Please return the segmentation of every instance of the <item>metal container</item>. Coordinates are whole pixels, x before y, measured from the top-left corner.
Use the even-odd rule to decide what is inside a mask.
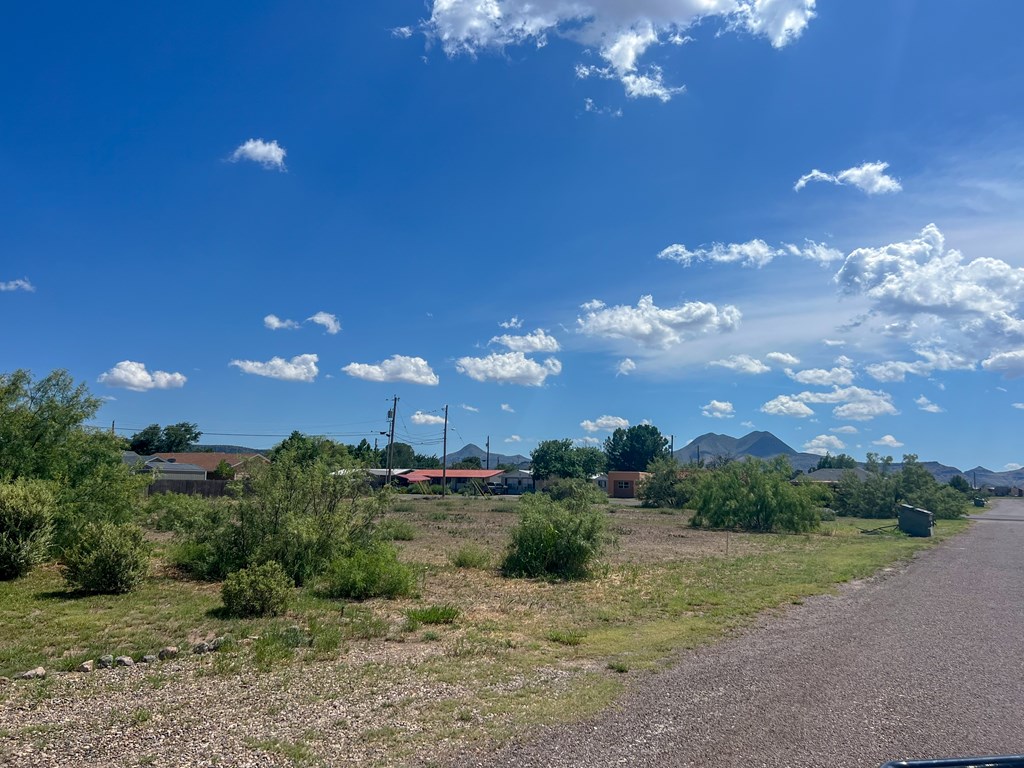
[[[899,529],[911,536],[920,537],[931,537],[934,523],[934,516],[932,512],[901,503],[898,513],[898,519]]]

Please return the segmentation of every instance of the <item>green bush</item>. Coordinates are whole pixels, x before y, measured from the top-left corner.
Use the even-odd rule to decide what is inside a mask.
[[[608,495],[593,483],[583,479],[573,478],[561,478],[552,482],[547,486],[546,490],[551,499],[557,501],[569,501],[580,504],[600,504],[608,501]]]
[[[286,612],[291,598],[294,583],[278,562],[270,561],[261,565],[246,569],[242,569],[228,575],[222,586],[222,597],[227,614],[239,617],[278,616]]]
[[[132,524],[119,525],[108,522],[85,525],[77,543],[67,550],[63,558],[64,578],[68,585],[83,592],[120,594],[128,592],[140,585],[148,572],[149,560],[149,547],[140,528]]]
[[[650,475],[637,486],[637,497],[645,507],[655,508],[682,509],[689,505],[695,493],[702,469],[694,466],[684,468],[673,458],[657,458],[648,468]]]
[[[329,566],[322,588],[323,592],[329,597],[359,600],[381,597],[392,598],[406,596],[412,593],[415,579],[412,569],[398,561],[397,550],[391,545],[380,543],[368,547],[357,549],[349,555],[336,558]]]
[[[512,577],[552,577],[568,579],[587,578],[606,541],[604,513],[593,509],[591,504],[574,499],[558,502],[543,494],[525,495],[520,501],[520,521],[513,530],[510,544],[501,566],[502,574]]]
[[[48,484],[42,481],[20,480],[12,484],[0,485],[0,580],[10,580],[26,575],[33,567],[46,559],[52,530],[52,520],[54,504],[54,496]]]
[[[146,525],[150,525],[158,531],[186,533],[203,524],[204,519],[211,514],[210,507],[226,506],[229,501],[222,499],[209,499],[202,496],[176,493],[160,493],[148,497],[143,506],[143,517]]]
[[[408,520],[393,518],[386,520],[378,526],[377,533],[378,538],[385,541],[409,541],[414,540],[416,533],[415,527]]]
[[[454,553],[449,553],[448,558],[449,562],[454,566],[458,568],[466,568],[485,569],[490,565],[491,557],[490,553],[483,547],[474,543],[470,543],[463,546]]]
[[[230,573],[247,565],[241,545],[241,528],[235,516],[235,509],[230,502],[221,500],[216,502],[204,499],[183,504],[173,503],[163,505],[169,523],[180,536],[170,555],[171,562],[195,578],[214,581],[221,581]]]

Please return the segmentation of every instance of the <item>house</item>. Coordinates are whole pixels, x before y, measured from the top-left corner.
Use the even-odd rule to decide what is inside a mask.
[[[589,478],[589,481],[597,486],[601,490],[607,493],[608,489],[608,477],[606,473],[595,475]]]
[[[449,490],[459,491],[467,487],[475,487],[483,491],[489,483],[496,482],[496,478],[503,474],[503,470],[449,469],[445,470],[439,469],[418,469],[409,471],[426,479],[419,481],[434,485],[439,485],[446,481]]]
[[[534,478],[529,470],[516,469],[514,470],[506,470],[489,482],[502,485],[506,494],[513,495],[518,495],[535,490]]]
[[[607,474],[607,487],[608,493],[611,498],[636,498],[637,486],[649,477],[651,473],[636,471],[609,471]]]
[[[175,461],[156,456],[144,456],[131,451],[123,451],[122,456],[122,462],[131,466],[140,473],[155,473],[161,479],[190,480],[207,480],[207,470],[193,463]]]
[[[250,461],[270,463],[266,457],[257,453],[186,452],[178,452],[176,453],[158,453],[153,455],[168,462],[185,463],[192,464],[202,468],[207,474],[213,473],[223,460],[234,470],[236,479],[247,476],[246,465]]]

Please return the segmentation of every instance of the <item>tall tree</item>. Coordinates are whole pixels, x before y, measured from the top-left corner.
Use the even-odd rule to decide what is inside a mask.
[[[602,450],[596,447],[590,446],[584,446],[575,449],[582,471],[584,477],[589,478],[602,473],[606,471],[607,461],[606,456]]]
[[[392,446],[392,455],[391,466],[393,469],[398,468],[412,468],[415,462],[415,453],[413,449],[410,445],[396,441]],[[386,451],[384,460],[387,460]]]
[[[479,457],[475,456],[469,456],[456,463],[451,465],[451,468],[456,469],[482,469],[482,463]]]
[[[833,456],[826,452],[826,454],[820,458],[815,469],[852,469],[857,467],[857,461],[852,457],[844,453]]]
[[[532,471],[535,479],[541,479],[550,477],[573,478],[583,477],[583,468],[578,454],[570,438],[560,440],[551,440],[541,441],[531,453]]]
[[[657,427],[648,424],[632,426],[627,429],[618,428],[605,440],[604,449],[609,470],[626,471],[645,471],[653,460],[667,455],[668,439],[661,434]]]
[[[161,428],[159,424],[152,424],[132,436],[130,443],[131,450],[142,455],[151,455],[155,453],[169,453],[186,452],[198,441],[202,434],[196,423],[181,422]]]
[[[321,436],[307,435],[298,431],[293,431],[286,439],[272,448],[268,457],[273,461],[277,460],[283,453],[291,453],[297,463],[303,466],[307,466],[319,460],[336,469],[348,462],[349,452],[347,446]]]

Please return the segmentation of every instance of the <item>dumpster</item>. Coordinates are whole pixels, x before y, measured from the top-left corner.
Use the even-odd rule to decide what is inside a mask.
[[[898,513],[898,521],[899,529],[909,535],[917,537],[931,537],[934,523],[934,517],[932,512],[901,503]]]
[[[976,497],[972,500],[975,507],[985,507],[986,503],[984,497]]]

